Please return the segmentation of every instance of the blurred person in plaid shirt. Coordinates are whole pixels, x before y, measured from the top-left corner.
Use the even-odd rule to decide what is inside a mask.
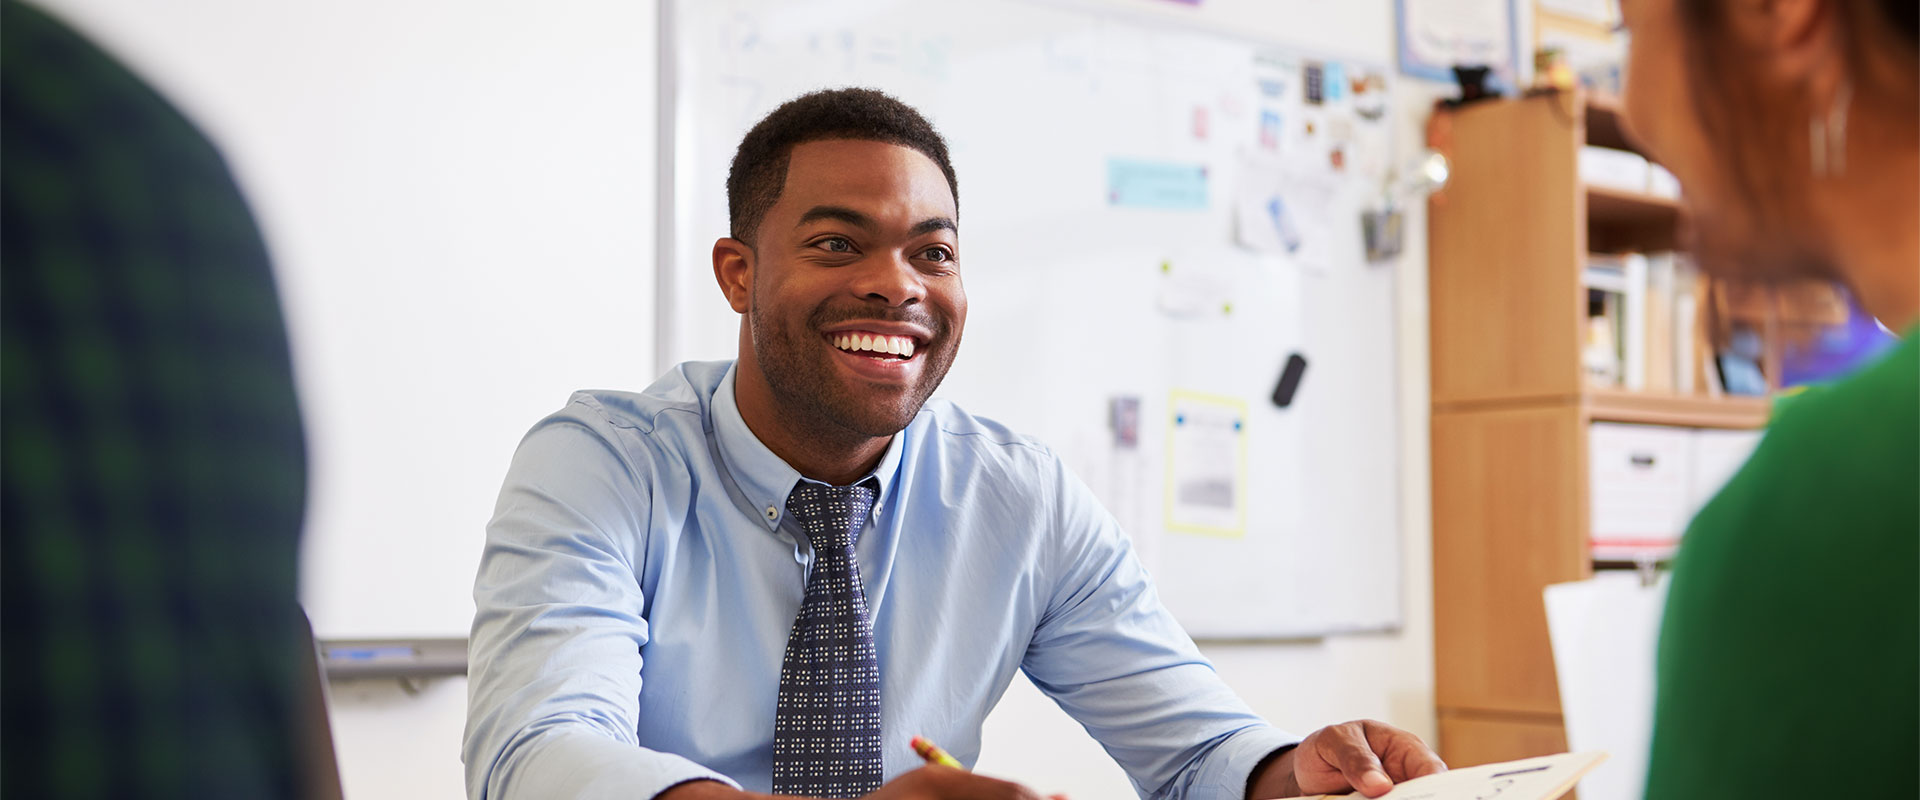
[[[299,794],[300,659],[313,657],[296,605],[296,558],[305,492],[304,442],[275,287],[263,242],[218,150],[164,99],[111,57],[35,7],[0,4],[0,265],[0,348],[0,433],[5,445],[0,467],[0,633],[4,633],[4,671],[0,673],[0,794],[11,797],[273,798]]]

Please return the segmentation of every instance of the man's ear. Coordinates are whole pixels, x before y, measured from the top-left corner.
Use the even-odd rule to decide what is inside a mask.
[[[755,252],[745,243],[734,238],[721,238],[715,241],[712,252],[713,267],[716,279],[729,304],[736,313],[744,314],[748,312]]]

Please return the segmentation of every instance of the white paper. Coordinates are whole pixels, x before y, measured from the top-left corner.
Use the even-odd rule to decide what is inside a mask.
[[[1548,756],[1456,769],[1403,782],[1377,800],[1529,800],[1552,800],[1565,794],[1579,777],[1608,757],[1605,752],[1583,752]],[[1353,800],[1361,796],[1355,795],[1319,795],[1314,800]]]
[[[1508,2],[1488,2],[1484,0],[1411,0],[1402,5],[1404,33],[1403,70],[1410,59],[1416,70],[1444,70],[1456,64],[1482,64],[1491,67],[1511,83],[1514,54],[1512,7]]]
[[[1617,17],[1617,0],[1537,0],[1540,9],[1554,12],[1564,16],[1603,25],[1613,23]]]
[[[1184,257],[1167,260],[1156,294],[1156,306],[1161,313],[1172,319],[1193,319],[1216,318],[1224,315],[1233,302],[1232,280],[1206,259]]]
[[[1247,498],[1244,474],[1247,413],[1243,402],[1230,398],[1208,396],[1175,390],[1170,398],[1169,454],[1167,472],[1167,519],[1169,531],[1240,537],[1244,532]]]
[[[1302,213],[1286,195],[1286,179],[1276,160],[1257,158],[1242,158],[1238,166],[1239,172],[1234,211],[1237,244],[1255,251],[1290,255],[1299,252],[1305,242],[1307,232],[1302,225]]]
[[[1547,586],[1544,595],[1569,747],[1578,750],[1606,750],[1616,757],[1583,779],[1579,787],[1580,800],[1626,800],[1643,794],[1651,737],[1656,645],[1668,584],[1664,578],[1652,587],[1643,587],[1637,573],[1614,573],[1586,581]]]
[[[1342,176],[1297,153],[1282,159],[1248,157],[1240,159],[1234,211],[1236,244],[1255,251],[1286,256],[1298,266],[1322,274],[1336,262],[1334,236],[1348,234],[1358,237],[1359,223],[1357,216],[1341,228],[1331,210],[1342,205],[1340,187]]]

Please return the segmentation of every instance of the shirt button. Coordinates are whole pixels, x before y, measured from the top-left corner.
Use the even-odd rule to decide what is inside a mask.
[[[778,514],[777,508],[773,506],[768,506],[765,510],[765,514],[769,520],[774,520],[777,518]]]

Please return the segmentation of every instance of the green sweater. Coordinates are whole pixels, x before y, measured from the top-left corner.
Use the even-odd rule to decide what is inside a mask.
[[[1796,795],[1857,799],[1920,797],[1920,337],[1913,331],[1884,359],[1833,385],[1811,390],[1785,403],[1753,457],[1691,524],[1675,567],[1660,643],[1656,709],[1647,798],[1774,797]]]

